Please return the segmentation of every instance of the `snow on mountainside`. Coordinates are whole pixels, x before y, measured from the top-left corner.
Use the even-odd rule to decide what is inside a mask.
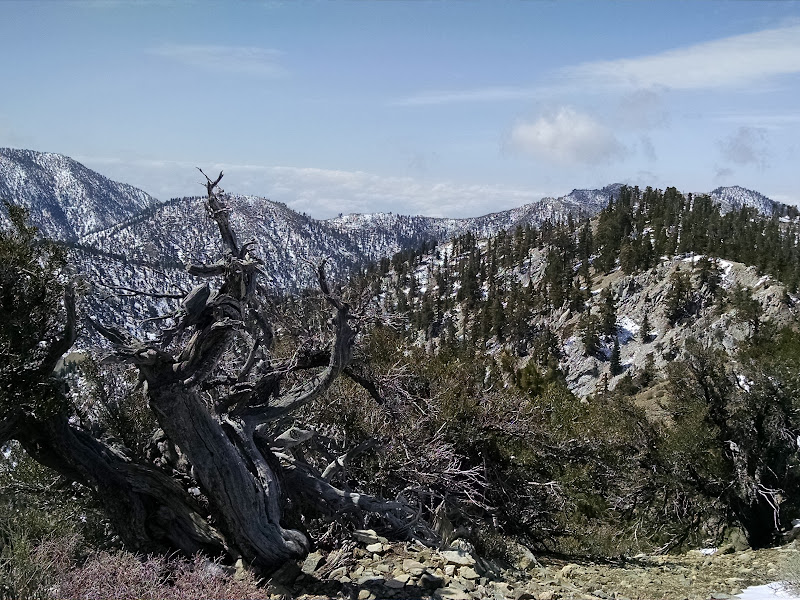
[[[109,226],[134,215],[158,202],[155,198],[132,186],[112,181],[63,155],[7,148],[0,148],[0,200],[7,200],[16,205],[21,205],[29,209],[32,223],[41,229],[44,235],[60,240],[74,240],[83,235]],[[8,224],[4,207],[0,206],[0,224]]]
[[[289,290],[313,284],[314,271],[305,265],[303,259],[315,261],[325,257],[332,257],[332,275],[343,275],[351,268],[363,261],[363,255],[355,244],[345,235],[329,227],[325,223],[300,214],[279,203],[255,196],[232,195],[224,197],[230,211],[232,224],[241,244],[254,239],[256,243],[256,252],[264,261],[270,287],[277,290]],[[180,268],[191,262],[215,262],[219,257],[219,234],[216,226],[206,213],[203,198],[193,197],[175,199],[158,206],[135,218],[83,238],[81,243],[111,254],[123,256],[130,261],[145,263],[159,262],[163,264]]]
[[[782,208],[780,204],[757,192],[738,186],[732,186],[730,187],[719,187],[712,191],[710,195],[714,201],[720,203],[722,212],[725,213],[740,209],[744,207],[751,207],[766,215],[771,216]]]
[[[0,149],[0,198],[30,209],[32,222],[47,236],[69,242],[72,248],[71,261],[94,290],[85,297],[90,313],[140,335],[147,320],[178,306],[173,299],[108,294],[116,285],[156,294],[190,289],[198,282],[185,273],[185,265],[194,262],[212,262],[218,260],[220,249],[217,229],[206,213],[203,197],[181,198],[160,202],[132,186],[114,182],[64,156],[23,150]],[[617,195],[622,184],[613,184],[598,190],[575,190],[560,198],[548,198],[510,210],[467,219],[436,218],[385,213],[348,215],[328,220],[317,220],[293,211],[284,204],[255,196],[232,195],[225,196],[240,243],[255,240],[257,254],[264,259],[265,285],[275,293],[289,292],[316,285],[314,270],[307,262],[329,257],[329,275],[342,279],[356,266],[390,256],[403,249],[419,247],[423,241],[444,241],[469,231],[483,238],[523,225],[595,216]],[[717,188],[711,195],[726,212],[746,205],[768,214],[785,214],[786,207],[741,187]],[[8,222],[0,206],[0,227]],[[587,387],[583,382],[574,381],[576,389]]]
[[[255,196],[230,195],[226,197],[232,221],[241,241],[256,240],[258,254],[264,258],[273,289],[291,290],[314,284],[313,271],[305,267],[302,259],[317,260],[324,257],[331,258],[331,274],[342,276],[355,266],[391,255],[405,248],[416,247],[426,240],[442,241],[470,230],[483,237],[529,223],[539,224],[546,220],[564,220],[568,214],[593,216],[607,203],[613,188],[597,191],[578,191],[559,199],[548,199],[511,210],[469,219],[445,219],[384,213],[344,216],[322,222],[295,212],[283,204]],[[151,208],[128,220],[81,238],[81,244],[140,263],[156,262],[179,267],[191,262],[216,260],[218,249],[217,232],[205,212],[202,198],[175,199]]]
[[[553,222],[565,221],[571,214],[574,218],[591,217],[597,214],[607,205],[614,194],[618,192],[623,184],[613,184],[598,190],[574,190],[567,195],[557,198],[544,198],[538,202],[526,204],[520,207],[471,219],[466,219],[464,230],[470,230],[482,237],[493,235],[504,229],[510,231],[520,225],[532,224],[537,225],[549,220]]]
[[[416,246],[425,239],[445,240],[470,231],[481,237],[491,236],[502,230],[510,230],[529,224],[538,225],[548,220],[556,222],[566,220],[569,214],[575,217],[590,217],[600,212],[608,203],[613,194],[617,192],[622,184],[613,184],[598,190],[574,190],[568,195],[558,198],[544,198],[539,201],[508,210],[473,218],[451,219],[401,215],[392,213],[350,214],[325,221],[338,231],[348,235],[368,259],[373,260],[395,253],[401,249]]]
[[[81,244],[84,253],[95,256],[95,269],[114,270],[108,260],[181,269],[189,262],[216,260],[218,249],[217,233],[208,218],[201,198],[184,198],[161,202],[129,185],[114,182],[65,156],[26,150],[0,149],[0,198],[29,208],[32,222],[41,228],[44,235]],[[597,215],[622,186],[614,183],[599,190],[575,190],[560,198],[548,198],[510,210],[464,219],[436,218],[385,213],[348,215],[321,221],[297,213],[281,203],[255,196],[229,196],[231,215],[241,241],[256,240],[259,254],[264,258],[273,289],[286,291],[314,284],[313,273],[301,260],[331,257],[330,274],[343,276],[354,266],[385,257],[428,240],[443,241],[470,230],[481,238],[524,225]],[[712,196],[726,211],[750,205],[770,215],[782,206],[759,194],[739,187],[714,189]],[[85,268],[91,268],[92,260],[80,259]],[[0,224],[7,220],[0,207]]]

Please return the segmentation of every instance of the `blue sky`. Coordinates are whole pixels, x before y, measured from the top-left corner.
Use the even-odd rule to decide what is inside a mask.
[[[738,183],[781,201],[800,203],[800,2],[621,2],[475,1],[293,2],[24,1],[0,3],[0,145],[64,153],[110,177],[133,184],[162,199],[202,192],[195,166],[224,171],[227,191],[263,195],[320,218],[351,212],[389,211],[440,216],[475,216],[583,188],[623,182],[701,192]]]

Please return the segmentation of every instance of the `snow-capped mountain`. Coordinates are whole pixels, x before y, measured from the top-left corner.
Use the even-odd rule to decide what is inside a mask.
[[[538,225],[548,220],[555,222],[566,220],[569,214],[575,218],[593,216],[605,207],[614,193],[618,192],[622,184],[613,184],[598,190],[573,190],[570,194],[557,198],[546,197],[539,201],[508,210],[471,218],[456,219],[401,215],[392,213],[352,214],[331,219],[325,222],[349,237],[369,260],[374,260],[394,253],[404,248],[416,246],[424,239],[442,241],[469,231],[481,237],[488,237],[502,230],[511,231],[517,227],[529,224]]]
[[[291,290],[313,283],[314,271],[303,260],[315,262],[329,256],[332,260],[332,275],[343,275],[351,268],[365,260],[364,254],[348,236],[325,223],[297,213],[283,204],[255,196],[229,195],[224,199],[230,211],[231,221],[240,242],[255,241],[257,255],[264,260],[271,287],[277,290]],[[82,238],[80,244],[140,264],[158,264],[181,269],[189,263],[213,262],[219,258],[219,233],[214,222],[207,216],[203,197],[187,197],[171,200],[150,209],[133,218]]]
[[[79,261],[85,269],[100,268],[105,274],[114,270],[111,264],[91,268],[102,263],[154,266],[182,271],[187,263],[216,260],[218,249],[217,233],[204,208],[202,198],[182,198],[161,202],[132,186],[112,181],[65,156],[27,150],[0,149],[0,198],[30,209],[32,222],[48,236],[79,245],[83,254]],[[347,215],[328,220],[317,220],[294,211],[282,203],[255,196],[232,195],[228,198],[233,222],[241,241],[256,240],[258,253],[264,258],[273,289],[290,290],[313,284],[313,270],[304,266],[303,258],[314,261],[326,256],[331,259],[330,274],[343,276],[354,266],[386,257],[427,240],[443,241],[470,230],[481,238],[529,224],[595,216],[619,190],[622,184],[613,184],[598,190],[577,189],[560,198],[548,198],[516,208],[473,218],[454,219],[384,213]],[[750,205],[770,215],[782,206],[756,192],[737,187],[715,189],[711,195],[726,211]],[[0,206],[0,223],[7,220]]]
[[[0,200],[6,199],[13,204],[26,207],[30,212],[31,222],[42,230],[43,234],[49,237],[62,240],[74,240],[88,233],[108,227],[157,204],[157,200],[141,190],[127,184],[115,182],[63,155],[7,148],[0,148]],[[0,205],[0,223],[7,224],[7,219],[4,207]]]
[[[782,205],[755,191],[738,186],[733,186],[729,187],[719,187],[712,191],[710,195],[714,201],[719,203],[722,212],[726,213],[746,207],[754,208],[759,212],[771,216],[782,209]]]

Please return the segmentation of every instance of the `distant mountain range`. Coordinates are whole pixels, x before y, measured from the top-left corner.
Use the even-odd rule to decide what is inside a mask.
[[[189,262],[215,259],[218,239],[199,197],[190,197],[159,201],[133,186],[110,180],[67,157],[56,154],[4,148],[0,150],[0,198],[27,207],[32,221],[47,236],[71,243],[82,256],[78,261],[87,269],[100,268],[105,275],[114,270],[110,263],[149,264],[181,270]],[[242,240],[256,240],[274,289],[287,290],[296,289],[312,283],[312,270],[303,266],[301,259],[331,258],[334,274],[343,275],[357,265],[394,254],[401,249],[419,245],[424,239],[441,241],[468,231],[484,236],[530,224],[596,215],[622,187],[615,183],[598,190],[575,190],[560,198],[548,198],[513,209],[473,218],[453,219],[383,213],[348,215],[321,221],[297,213],[284,204],[256,196],[233,195],[228,199],[234,224]],[[783,209],[781,205],[756,192],[737,187],[716,188],[711,194],[725,211],[749,205],[768,215]],[[8,220],[0,206],[0,223]]]

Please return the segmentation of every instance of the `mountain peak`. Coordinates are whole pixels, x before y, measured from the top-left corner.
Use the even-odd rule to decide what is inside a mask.
[[[713,190],[710,195],[715,201],[720,203],[722,212],[729,212],[740,209],[744,207],[749,207],[757,209],[761,213],[771,216],[779,208],[779,204],[760,193],[737,185],[732,186],[720,187]]]
[[[159,202],[141,190],[130,185],[112,181],[71,158],[54,153],[0,147],[0,197],[28,209],[31,213],[30,220],[48,237],[65,240],[75,240],[93,231],[99,230],[130,217]],[[0,222],[5,222],[7,217],[0,206]]]

